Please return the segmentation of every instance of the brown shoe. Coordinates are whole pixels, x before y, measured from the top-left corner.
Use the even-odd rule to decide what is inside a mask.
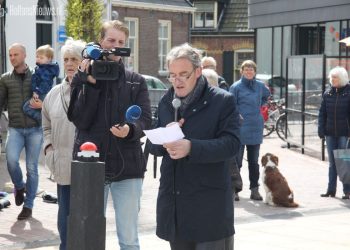
[[[18,206],[22,205],[24,201],[24,198],[25,188],[24,188],[17,190],[16,188],[15,193],[15,204]]]
[[[23,220],[31,218],[32,214],[32,209],[25,207],[24,206],[21,212],[18,216],[17,219],[19,220]]]

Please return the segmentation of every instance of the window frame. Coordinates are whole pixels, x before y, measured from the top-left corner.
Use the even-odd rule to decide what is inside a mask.
[[[36,6],[36,10],[38,10],[38,8],[42,8],[50,15],[38,15],[39,12],[37,12],[35,20],[36,22],[36,47],[38,47],[48,43],[52,47],[54,47],[54,36],[53,32],[54,24],[54,17],[51,12],[52,6],[52,4],[50,0],[44,0],[42,1],[38,1]],[[49,35],[50,35],[48,42],[38,42],[47,39],[42,39],[46,36],[47,32],[41,32],[45,28],[43,27],[47,27],[50,31]],[[40,29],[40,34],[43,36],[39,37],[38,38],[39,34],[38,29]],[[44,5],[39,5],[39,3],[41,3],[44,2]],[[43,18],[47,16],[50,18]]]
[[[160,20],[162,19],[158,20],[158,59],[159,63],[158,70],[158,74],[161,76],[166,76],[168,75],[168,71],[166,65],[166,56],[169,51],[170,51],[171,47],[171,31],[172,27],[171,24],[171,20]],[[161,26],[166,26],[168,27],[167,38],[163,37],[160,37],[160,33],[159,32],[161,27],[159,26],[163,25]],[[161,54],[161,53],[163,50],[163,41],[166,41],[167,49],[166,47],[166,52],[165,54]]]
[[[215,0],[215,2],[204,2],[200,1],[198,2],[194,2],[194,6],[196,9],[196,10],[192,16],[192,28],[195,29],[215,29],[217,28],[218,4]],[[213,4],[213,25],[211,26],[206,26],[205,21],[206,23],[206,19],[204,19],[202,26],[196,26],[196,22],[195,17],[196,19],[196,13],[210,13],[208,12],[199,12],[197,11],[197,7],[198,3],[200,5],[209,4]]]
[[[129,58],[133,58],[133,64],[132,71],[137,72],[139,72],[139,18],[133,17],[125,17],[124,20],[125,26],[126,24],[129,30],[129,36],[126,42],[126,47],[129,47],[130,39],[133,40],[134,40],[134,51],[131,51],[130,56],[131,57],[126,57],[124,58],[124,62],[126,67],[129,67]],[[130,32],[130,22],[135,22],[135,32],[134,37]]]

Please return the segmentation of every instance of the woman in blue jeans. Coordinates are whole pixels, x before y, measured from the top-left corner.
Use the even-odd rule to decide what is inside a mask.
[[[337,172],[334,159],[333,150],[346,148],[350,135],[350,130],[349,126],[350,122],[350,89],[348,73],[343,67],[336,67],[330,71],[329,75],[331,87],[325,91],[319,112],[318,130],[318,134],[321,139],[326,139],[329,162],[328,187],[326,193],[320,195],[322,197],[335,197],[337,185]],[[350,193],[350,185],[343,184],[343,194],[342,199],[349,199]]]
[[[74,75],[77,71],[82,58],[81,53],[85,46],[85,42],[67,39],[65,45],[60,49],[63,56],[65,77],[61,84],[55,86],[47,95],[44,100],[42,108],[42,125],[44,137],[44,144],[45,162],[50,170],[57,185],[58,203],[58,215],[57,224],[61,242],[59,250],[66,250],[67,228],[67,218],[69,214],[70,198],[72,149],[74,141],[75,127],[68,119],[66,114],[70,99],[71,83]]]

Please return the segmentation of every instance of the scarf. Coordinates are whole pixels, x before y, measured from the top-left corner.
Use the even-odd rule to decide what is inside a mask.
[[[241,82],[246,85],[251,89],[254,89],[255,77],[254,78],[250,80],[246,78],[243,76],[241,78]]]
[[[199,99],[202,92],[205,87],[205,82],[203,78],[204,77],[201,77],[197,79],[197,82],[194,88],[187,96],[183,97],[179,97],[175,95],[176,98],[180,99],[181,103],[181,105],[179,108],[180,116],[183,117],[183,115],[188,107],[193,103]]]

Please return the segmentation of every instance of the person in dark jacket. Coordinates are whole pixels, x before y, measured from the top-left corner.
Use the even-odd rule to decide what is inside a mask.
[[[31,83],[32,71],[25,62],[26,54],[26,49],[22,44],[16,43],[10,46],[9,51],[10,61],[14,69],[4,74],[0,77],[0,110],[1,112],[6,104],[8,109],[9,121],[8,135],[6,145],[6,154],[7,166],[10,176],[15,188],[15,202],[18,207],[24,203],[22,210],[18,216],[18,220],[23,220],[31,217],[38,185],[38,161],[43,139],[42,129],[34,120],[26,116],[22,109],[23,103],[32,96],[31,87]],[[25,149],[26,157],[26,180],[24,180],[21,168],[19,164],[20,153]],[[36,101],[29,104],[34,108],[41,108],[41,101],[37,107]]]
[[[334,67],[329,73],[331,87],[324,92],[319,112],[318,125],[318,134],[320,138],[326,140],[327,149],[329,161],[329,168],[327,192],[321,195],[321,197],[335,197],[337,185],[337,172],[334,157],[333,150],[346,148],[350,135],[350,130],[349,126],[350,122],[350,89],[348,73],[343,67]],[[350,199],[350,185],[346,184],[343,184],[343,189],[344,195],[341,199]]]
[[[73,122],[77,129],[73,152],[73,157],[77,159],[77,153],[81,144],[88,141],[93,142],[99,150],[100,156],[99,160],[105,162],[105,209],[109,191],[112,195],[115,213],[119,244],[121,249],[139,249],[138,230],[138,213],[140,209],[140,202],[142,183],[146,166],[140,140],[143,135],[143,130],[150,128],[151,124],[151,110],[149,96],[145,79],[139,74],[126,70],[120,56],[114,55],[109,55],[107,60],[114,60],[119,76],[117,80],[96,80],[89,73],[91,63],[90,59],[84,59],[80,65],[80,71],[75,76],[72,81],[73,88],[68,111],[68,118]],[[124,47],[129,33],[128,28],[119,20],[105,22],[102,26],[100,44],[103,49],[110,50],[116,47]],[[134,122],[125,121],[126,110],[133,105],[138,105],[142,111],[140,118]]]
[[[233,250],[233,208],[229,161],[239,151],[239,120],[235,105],[234,97],[229,93],[219,88],[211,87],[203,76],[199,51],[188,44],[183,44],[172,49],[168,54],[166,59],[169,72],[169,80],[173,85],[159,103],[158,127],[164,127],[174,123],[175,111],[172,105],[173,98],[179,99],[181,104],[178,110],[178,121],[186,138],[162,145],[152,145],[151,152],[156,155],[162,156],[160,185],[157,201],[157,236],[170,242],[171,250],[194,249],[192,250],[211,249]]]

